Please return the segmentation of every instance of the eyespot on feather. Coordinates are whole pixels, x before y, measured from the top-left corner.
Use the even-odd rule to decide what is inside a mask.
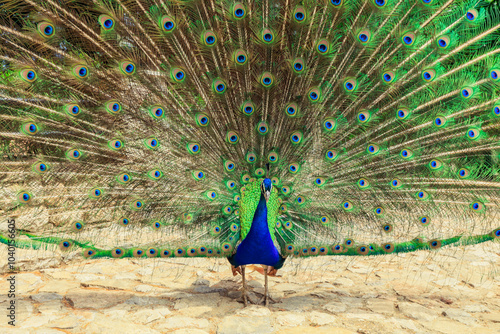
[[[439,37],[438,37],[436,41],[437,46],[441,49],[444,50],[448,49],[450,45],[450,37],[447,35],[443,35]]]
[[[124,61],[120,63],[120,69],[122,73],[126,75],[130,75],[134,74],[136,70],[136,65],[132,62],[128,61]]]
[[[237,49],[233,54],[233,59],[237,65],[243,65],[247,63],[248,61],[248,56],[247,52],[241,49]]]
[[[408,119],[410,117],[411,113],[409,109],[405,107],[401,107],[396,111],[396,115],[397,119],[402,120]]]
[[[191,142],[186,145],[186,147],[189,153],[193,155],[199,154],[201,152],[201,148],[199,144],[195,142]]]
[[[435,79],[436,75],[436,71],[434,69],[431,68],[423,70],[421,75],[422,79],[426,82],[431,82]]]
[[[297,145],[301,143],[303,138],[303,133],[300,131],[294,131],[290,136],[290,140],[292,144]]]
[[[213,89],[215,93],[220,95],[225,93],[227,89],[226,83],[222,80],[221,79],[217,79],[213,81],[212,86]]]
[[[279,156],[277,152],[273,151],[268,154],[267,159],[270,163],[274,164],[278,162],[279,160]]]
[[[266,135],[268,133],[269,129],[267,123],[265,121],[261,121],[257,126],[257,132],[261,135]]]
[[[37,173],[42,174],[48,171],[50,168],[48,164],[44,162],[40,161],[37,162],[32,165],[33,172],[34,171]]]
[[[113,150],[115,151],[119,151],[119,150],[123,149],[124,145],[123,141],[119,139],[113,139],[108,142],[108,147]]]
[[[319,87],[313,87],[309,89],[307,93],[309,101],[312,103],[316,103],[320,101],[321,99],[321,91]]]
[[[344,4],[344,0],[329,0],[329,3],[333,8],[338,9]]]
[[[265,43],[266,44],[272,44],[275,40],[275,36],[272,30],[271,30],[267,28],[265,29],[263,29],[260,36],[261,37],[261,41]]]
[[[115,26],[115,22],[111,16],[105,14],[101,14],[98,19],[98,21],[104,31],[109,31],[113,30]]]
[[[300,6],[296,6],[293,12],[292,16],[295,22],[300,24],[305,22],[307,17],[307,13],[304,7],[299,5]]]
[[[399,155],[400,155],[401,158],[406,159],[410,159],[412,158],[414,154],[412,150],[405,148],[401,150]]]
[[[87,78],[89,74],[89,70],[87,66],[83,65],[77,65],[73,67],[72,72],[74,76],[80,79],[82,79]]]
[[[370,155],[375,155],[379,153],[380,153],[380,149],[379,145],[375,144],[368,144],[366,149],[367,153],[372,154]]]
[[[355,91],[358,85],[358,81],[354,78],[348,78],[344,80],[343,85],[344,90],[348,92],[352,92]]]
[[[202,44],[208,47],[210,47],[214,46],[217,42],[217,38],[216,34],[212,31],[210,30],[206,30],[206,31],[202,33]]]
[[[378,208],[377,206],[374,210],[375,215],[378,216],[383,216],[385,212],[384,208],[380,206]]]
[[[286,115],[290,117],[294,117],[298,114],[299,108],[297,104],[293,102],[288,104],[285,107],[285,111]]]
[[[273,86],[274,82],[274,76],[269,72],[265,72],[261,75],[260,80],[260,82],[263,87],[268,88]]]
[[[37,24],[37,30],[40,35],[41,36],[45,38],[50,38],[54,36],[55,34],[55,26],[51,23],[46,21],[42,21]]]
[[[144,145],[145,143],[146,148],[151,149],[156,149],[158,148],[160,144],[157,138],[155,137],[151,137],[144,140]]]
[[[326,39],[321,39],[316,42],[315,47],[316,50],[319,54],[324,55],[330,52],[330,42]]]
[[[163,32],[168,33],[170,33],[174,31],[176,27],[176,23],[174,19],[171,17],[167,15],[164,16],[163,15],[159,21],[159,25]]]
[[[367,29],[362,29],[362,30],[358,32],[357,37],[358,41],[362,44],[365,45],[369,43],[371,38],[371,32]]]
[[[175,67],[170,70],[170,76],[173,81],[177,83],[181,83],[182,82],[186,79],[186,75],[185,71],[181,68]]]
[[[228,160],[224,162],[224,167],[227,172],[232,172],[234,171],[236,166],[234,162],[230,160]]]
[[[247,101],[243,103],[241,107],[241,110],[244,115],[249,116],[253,114],[255,110],[255,106],[253,102],[251,101]]]
[[[37,75],[35,71],[33,69],[29,68],[28,69],[24,69],[19,72],[19,74],[22,80],[29,83],[32,83],[37,80]]]
[[[80,115],[81,111],[82,111],[80,106],[77,104],[69,104],[64,106],[64,110],[68,115],[72,116],[76,116]]]
[[[245,17],[247,13],[245,6],[241,3],[238,2],[233,5],[232,12],[233,18],[237,20],[241,20],[241,19],[245,18]]]
[[[469,169],[465,168],[461,168],[457,173],[458,177],[461,179],[466,179],[471,175]]]
[[[69,240],[64,240],[59,243],[59,247],[61,251],[68,251],[72,246],[72,242]]]
[[[120,103],[114,100],[107,102],[105,106],[107,112],[108,112],[115,115],[121,112],[122,111],[122,107]]]
[[[27,135],[28,135],[32,136],[37,134],[39,131],[39,127],[33,122],[26,122],[21,125],[21,132]]]
[[[433,159],[429,162],[428,166],[430,169],[435,171],[439,170],[444,166],[442,162],[438,159]]]
[[[295,163],[290,163],[288,167],[289,172],[293,174],[295,174],[299,172],[300,170],[300,166],[299,164],[294,162]]]
[[[18,193],[17,198],[18,202],[23,204],[27,204],[30,203],[33,197],[29,192],[25,191],[22,191]]]
[[[416,35],[415,34],[411,32],[406,32],[401,38],[401,42],[402,40],[403,45],[408,47],[413,45],[415,41],[416,37]]]
[[[326,160],[331,162],[335,161],[338,157],[339,155],[336,149],[330,149],[326,151],[325,156]]]
[[[74,148],[67,151],[66,152],[66,157],[70,159],[71,160],[78,160],[82,158],[82,152],[78,149]]]
[[[263,176],[265,174],[265,170],[262,168],[257,168],[254,173],[255,173],[256,176]]]
[[[234,145],[238,143],[240,138],[237,132],[233,131],[228,131],[226,135],[226,141],[229,143]]]
[[[297,74],[304,72],[305,68],[305,63],[303,59],[301,58],[295,58],[292,63],[292,67],[293,71]]]
[[[362,124],[364,124],[368,123],[371,119],[371,113],[367,110],[363,110],[359,112],[358,111],[357,117],[357,121]]]

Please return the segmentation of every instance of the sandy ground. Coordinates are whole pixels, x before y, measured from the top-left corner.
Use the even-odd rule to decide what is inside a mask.
[[[233,277],[227,261],[222,259],[106,259],[99,260],[61,259],[59,254],[23,250],[19,255],[22,271],[16,274],[16,328],[7,324],[6,309],[10,300],[5,292],[9,289],[5,255],[0,262],[3,271],[0,282],[0,333],[190,333],[196,334],[217,333],[301,333],[500,333],[500,242],[490,242],[466,248],[443,249],[437,252],[424,251],[410,254],[369,257],[336,257],[304,259],[294,259],[269,280],[272,297],[275,301],[268,308],[256,304],[245,308],[240,301],[241,276]],[[251,300],[258,302],[263,292],[264,277],[259,272],[260,266],[247,268]],[[6,254],[3,246],[0,254]]]

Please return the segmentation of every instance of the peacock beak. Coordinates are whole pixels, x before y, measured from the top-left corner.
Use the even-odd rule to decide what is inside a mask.
[[[268,190],[267,189],[264,193],[264,195],[266,202],[267,203],[270,197],[270,191]]]

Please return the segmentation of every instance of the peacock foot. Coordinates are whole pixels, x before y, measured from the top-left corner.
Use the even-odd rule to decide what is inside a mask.
[[[241,266],[236,267],[232,265],[231,264],[231,269],[233,276],[236,276],[238,274],[242,275],[242,270]]]

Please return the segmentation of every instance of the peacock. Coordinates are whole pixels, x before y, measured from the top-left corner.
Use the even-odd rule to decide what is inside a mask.
[[[0,122],[1,242],[15,247],[80,253],[85,258],[136,258],[214,257],[227,258],[234,274],[242,274],[243,302],[247,305],[245,265],[263,265],[266,283],[264,301],[268,305],[267,275],[275,275],[289,257],[336,256],[368,256],[440,249],[445,246],[471,245],[500,239],[500,9],[497,1],[447,0],[3,0],[0,5]]]

